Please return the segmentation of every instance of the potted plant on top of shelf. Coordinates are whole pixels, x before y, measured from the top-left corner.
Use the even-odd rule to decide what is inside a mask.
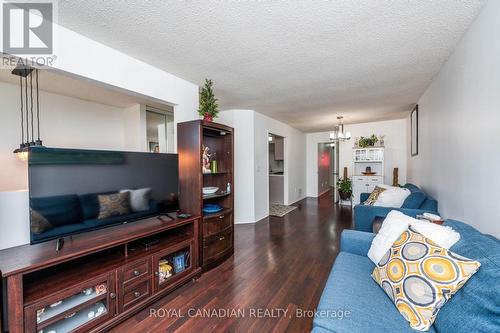
[[[365,137],[361,136],[358,142],[358,144],[360,148],[373,147],[378,141],[378,139],[376,135],[374,134],[373,133],[371,137]]]
[[[213,121],[214,118],[216,118],[219,111],[218,106],[218,100],[215,96],[213,89],[213,84],[212,80],[205,79],[205,85],[200,89],[199,96],[199,109],[198,111],[199,115],[203,117],[203,120],[209,121]]]
[[[352,182],[350,178],[346,177],[347,178],[339,178],[337,182],[338,191],[341,199],[344,200],[350,200],[352,196]]]

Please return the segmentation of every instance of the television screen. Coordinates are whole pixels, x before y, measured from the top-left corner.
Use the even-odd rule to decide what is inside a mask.
[[[149,217],[176,211],[178,207],[178,155],[172,154],[66,149],[45,148],[33,148],[30,152],[28,161],[29,171],[30,219],[31,243],[37,243],[70,235],[122,223],[136,221]]]

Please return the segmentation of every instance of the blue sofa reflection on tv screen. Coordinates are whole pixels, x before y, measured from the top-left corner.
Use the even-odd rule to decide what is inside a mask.
[[[31,243],[36,243],[126,222],[136,221],[148,217],[178,210],[179,177],[178,172],[178,154],[173,154],[67,149],[43,147],[30,150],[28,162],[29,177],[30,219]]]
[[[32,233],[32,242],[36,242],[72,234],[83,231],[87,231],[104,227],[114,224],[135,220],[159,213],[158,204],[155,200],[149,200],[149,210],[137,212],[131,212],[127,214],[113,216],[105,218],[98,219],[100,207],[98,200],[98,194],[110,194],[114,192],[109,192],[105,193],[97,193],[81,195],[66,195],[36,198],[31,198],[30,203],[31,209],[35,211],[47,219],[52,227],[45,231],[40,233]]]

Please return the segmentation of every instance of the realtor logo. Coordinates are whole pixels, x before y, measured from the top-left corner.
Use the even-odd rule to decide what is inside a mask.
[[[10,2],[8,3],[3,3],[3,36],[3,52],[13,55],[44,54],[52,54],[53,50],[53,3],[17,2]]]

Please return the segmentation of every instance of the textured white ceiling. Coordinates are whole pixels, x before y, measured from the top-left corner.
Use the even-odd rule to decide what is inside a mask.
[[[481,8],[482,0],[387,0],[318,1],[302,0],[274,1],[204,1],[84,0],[77,1],[59,0],[59,23],[80,33],[194,83],[202,84],[205,77],[213,78],[222,108],[250,108],[307,132],[329,130],[335,124],[337,115],[343,115],[346,123],[395,118],[405,115],[431,81]]]

